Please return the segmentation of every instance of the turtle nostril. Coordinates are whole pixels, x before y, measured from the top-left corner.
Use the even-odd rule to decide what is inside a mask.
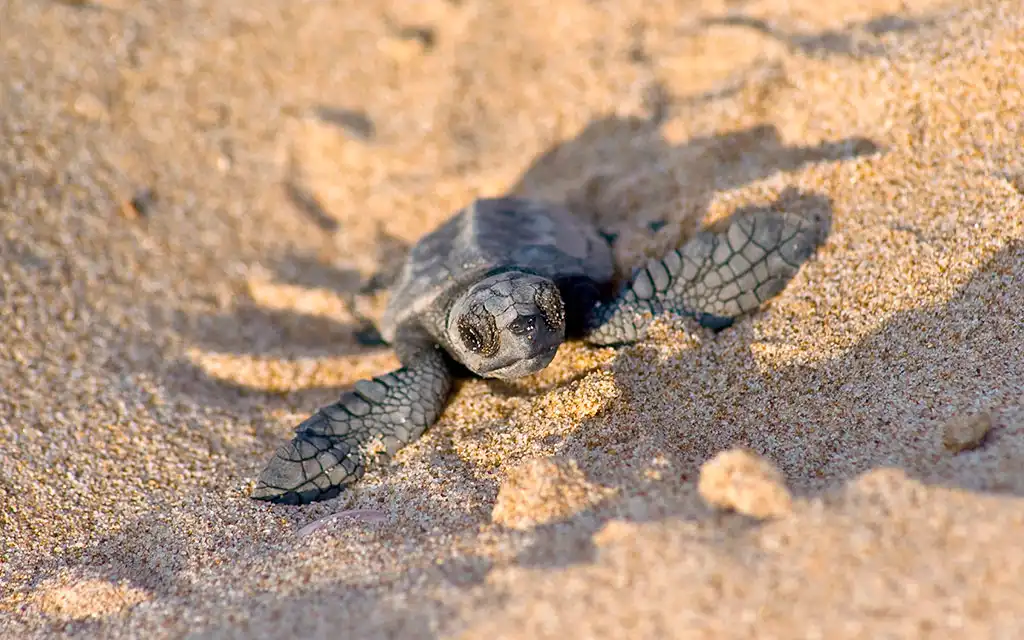
[[[525,335],[532,332],[535,327],[535,316],[530,316],[526,317],[520,317],[508,325],[508,329],[514,334],[519,335]]]

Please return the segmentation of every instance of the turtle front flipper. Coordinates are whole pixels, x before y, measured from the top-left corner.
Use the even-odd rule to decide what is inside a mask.
[[[730,326],[737,317],[755,310],[782,290],[824,239],[824,230],[818,222],[792,214],[760,212],[736,218],[722,233],[703,231],[679,248],[635,271],[629,283],[610,301],[594,305],[585,319],[584,341],[597,345],[627,344],[640,340],[655,317],[666,312],[692,317],[703,326],[718,330]]]
[[[260,476],[252,498],[286,504],[302,504],[336,497],[344,487],[362,478],[368,465],[378,457],[388,458],[404,446],[418,439],[439,417],[451,391],[453,376],[445,355],[440,348],[432,346],[418,351],[402,368],[381,376],[357,382],[352,391],[344,393],[338,401],[322,408],[298,426],[291,442],[279,448]]]

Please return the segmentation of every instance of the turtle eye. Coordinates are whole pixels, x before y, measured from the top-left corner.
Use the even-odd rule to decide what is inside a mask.
[[[559,293],[555,287],[543,287],[535,295],[535,304],[542,313],[549,326],[556,330],[564,326],[565,318],[563,302]]]
[[[460,338],[463,343],[470,351],[487,357],[492,356],[498,351],[498,342],[493,318],[486,314],[481,317],[467,314],[460,317],[457,324]]]

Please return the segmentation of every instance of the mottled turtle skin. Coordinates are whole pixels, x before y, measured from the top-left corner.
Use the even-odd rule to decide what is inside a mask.
[[[398,449],[418,439],[445,409],[455,376],[466,375],[508,379],[529,375],[547,367],[566,338],[576,338],[594,345],[623,345],[642,339],[654,318],[665,313],[689,316],[707,328],[722,330],[781,291],[822,240],[822,230],[814,222],[793,214],[760,212],[734,218],[723,232],[702,231],[681,247],[647,263],[616,289],[613,284],[614,267],[610,245],[594,226],[560,206],[540,201],[508,197],[476,200],[414,245],[394,286],[381,325],[381,336],[394,347],[402,366],[393,372],[357,383],[336,402],[322,408],[298,426],[293,440],[279,448],[260,476],[252,498],[297,505],[332,498],[363,475],[370,462],[391,457]]]

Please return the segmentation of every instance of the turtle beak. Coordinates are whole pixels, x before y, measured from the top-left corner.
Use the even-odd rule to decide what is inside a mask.
[[[517,360],[508,365],[481,374],[488,378],[509,379],[519,378],[531,375],[547,367],[557,354],[559,343],[535,350],[529,357]]]

